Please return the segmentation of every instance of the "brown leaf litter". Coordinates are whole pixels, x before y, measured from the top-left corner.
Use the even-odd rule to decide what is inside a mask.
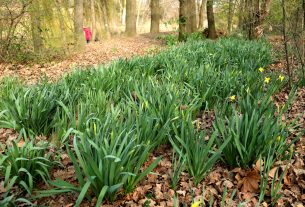
[[[58,80],[64,74],[72,71],[76,68],[80,68],[84,69],[89,67],[97,67],[98,65],[122,58],[130,58],[134,56],[141,56],[158,50],[163,47],[162,41],[146,35],[141,35],[132,38],[130,37],[117,37],[106,40],[102,40],[98,42],[91,43],[85,46],[85,50],[82,52],[73,54],[61,61],[57,61],[41,64],[12,64],[0,63],[0,79],[6,76],[16,76],[28,83],[36,83],[40,78],[44,73],[48,79],[52,81]]]

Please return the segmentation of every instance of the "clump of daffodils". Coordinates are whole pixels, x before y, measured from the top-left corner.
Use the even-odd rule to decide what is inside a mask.
[[[264,82],[264,83],[268,84],[270,81],[270,77],[265,77]]]
[[[233,95],[229,97],[230,101],[233,102],[236,100],[236,96],[234,95]]]

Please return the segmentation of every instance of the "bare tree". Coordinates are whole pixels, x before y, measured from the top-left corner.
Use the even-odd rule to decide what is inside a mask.
[[[246,6],[248,10],[248,21],[247,19],[248,35],[249,39],[255,39],[261,36],[263,32],[262,24],[268,15],[270,10],[271,0],[247,0],[246,2]]]
[[[207,0],[207,12],[208,28],[208,38],[212,39],[216,39],[217,37],[215,23],[213,7],[213,0]]]
[[[136,34],[136,19],[137,21],[136,13],[137,3],[136,5],[136,0],[126,0],[126,29],[125,31],[127,36],[135,36]]]
[[[305,0],[303,0],[303,5],[302,3],[303,9],[303,29],[305,32]]]
[[[85,41],[84,42],[83,27],[83,0],[75,0],[74,11],[74,34],[75,44],[76,48],[77,48],[81,49],[84,45]]]
[[[233,12],[233,6],[234,2],[233,0],[229,0],[228,16],[228,22],[227,27],[228,33],[230,33],[232,28]]]
[[[287,72],[289,77],[289,87],[291,87],[292,75],[290,68],[289,57],[288,45],[288,41],[286,27],[287,14],[286,13],[286,1],[284,0],[282,0],[282,7],[283,17],[282,22],[283,26],[282,31],[284,39],[284,48],[286,63]]]
[[[160,27],[160,17],[161,19],[160,10],[160,0],[151,0],[150,4],[151,10],[151,23],[150,32],[153,33],[159,33]]]
[[[62,31],[62,41],[64,48],[67,48],[67,36],[65,21],[64,16],[62,10],[62,5],[60,0],[56,0],[55,3],[55,5],[58,15],[59,22],[61,31]]]
[[[239,3],[238,19],[238,28],[240,29],[244,29],[245,17],[245,12],[246,0],[240,0]]]
[[[199,13],[199,17],[198,30],[203,29],[204,23],[204,16],[206,12],[206,4],[207,0],[202,0],[200,6]]]
[[[96,21],[95,6],[95,0],[91,0],[90,3],[91,14],[92,30],[92,40],[94,41],[96,38]]]
[[[190,27],[190,32],[192,33],[196,31],[197,31],[197,13],[196,4],[196,0],[188,0],[188,5],[189,3],[188,8],[189,12],[188,12]]]
[[[188,5],[187,0],[179,0],[179,41],[183,41],[186,40],[186,35],[190,33],[189,13],[189,8],[188,10],[189,3]]]
[[[41,25],[41,21],[40,6],[39,1],[35,0],[36,1],[33,1],[30,7],[31,26],[32,36],[34,51],[38,53],[42,51],[43,47],[42,30]]]

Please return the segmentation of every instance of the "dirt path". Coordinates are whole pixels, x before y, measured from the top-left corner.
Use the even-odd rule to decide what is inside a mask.
[[[133,56],[139,55],[143,55],[149,52],[151,52],[163,46],[161,41],[146,35],[142,35],[133,38],[121,37],[117,37],[107,40],[88,44],[83,52],[78,54],[72,55],[62,61],[52,62],[45,64],[24,65],[8,64],[0,64],[0,79],[6,76],[18,76],[23,80],[29,83],[33,83],[37,81],[41,75],[45,73],[49,80],[56,80],[66,73],[73,70],[76,66],[84,66],[97,65],[121,58],[129,58]]]

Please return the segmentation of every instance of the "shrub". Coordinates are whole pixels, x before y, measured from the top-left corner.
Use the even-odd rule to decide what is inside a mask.
[[[177,44],[178,42],[178,36],[175,34],[170,34],[166,35],[163,35],[158,37],[158,39],[164,40],[166,45],[169,46],[173,46]]]

